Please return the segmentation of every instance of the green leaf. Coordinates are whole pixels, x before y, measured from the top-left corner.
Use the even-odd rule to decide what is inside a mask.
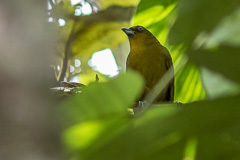
[[[238,8],[234,13],[230,15],[223,18],[220,23],[208,37],[206,46],[210,47],[215,46],[222,44],[239,46],[240,42],[240,11]]]
[[[193,62],[198,65],[203,66],[213,71],[217,72],[230,79],[234,81],[239,83],[240,81],[240,69],[239,65],[240,55],[240,48],[227,46],[221,46],[217,48],[210,50],[206,49],[202,49],[195,51],[191,52],[190,59]]]
[[[124,7],[129,6],[137,6],[140,0],[123,0],[119,1],[113,0],[106,0],[108,1],[104,0],[98,0],[102,7],[105,8],[109,7],[110,6],[126,6]]]
[[[179,4],[178,11],[178,15],[175,23],[171,29],[169,36],[170,43],[176,45],[182,44],[183,43],[187,46],[191,48],[194,40],[197,36],[199,34],[204,31],[205,32],[209,32],[213,30],[216,25],[220,22],[223,17],[227,15],[232,13],[233,11],[239,7],[240,1],[238,0],[231,0],[227,1],[223,0],[193,0],[195,1],[189,0],[182,0]]]
[[[124,116],[128,115],[127,108],[132,106],[134,102],[140,93],[143,83],[142,79],[138,74],[130,72],[131,73],[120,75],[116,78],[104,83],[98,82],[90,84],[81,91],[83,92],[75,96],[71,99],[64,103],[61,110],[63,115],[65,116],[66,123],[70,121],[72,123],[78,123],[83,121],[100,119],[104,119],[115,115],[118,116]]]
[[[76,56],[88,58],[95,52],[103,49],[110,48],[115,48],[120,44],[126,41],[126,36],[122,33],[121,28],[124,26],[129,26],[129,22],[127,20],[124,22],[110,22],[103,22],[92,25],[92,26],[88,23],[84,24],[84,28],[80,27],[82,24],[80,21],[77,28],[78,31],[74,37],[74,41],[72,49],[73,54]],[[107,13],[110,14],[112,13]]]
[[[102,83],[98,82],[90,84],[85,88],[84,88],[80,94],[68,100],[63,104],[61,110],[61,114],[63,119],[63,123],[66,126],[72,125],[68,129],[64,131],[63,136],[63,141],[66,147],[68,152],[72,154],[75,152],[81,151],[81,157],[84,156],[88,157],[89,153],[93,152],[96,148],[101,148],[103,144],[110,140],[121,132],[126,127],[125,125],[128,119],[129,115],[128,107],[131,107],[138,96],[141,90],[143,81],[139,75],[133,72],[129,72],[126,74],[122,74],[118,77],[107,82]]]
[[[68,13],[64,18],[66,22],[65,26],[57,28],[59,32],[57,35],[59,44],[58,46],[59,54],[63,54],[66,44],[71,45],[72,50],[69,54],[70,58],[77,56],[83,59],[89,59],[93,52],[108,48],[116,48],[122,43],[126,41],[126,36],[122,33],[121,28],[124,27],[128,27],[131,19],[134,13],[139,0],[130,0],[126,1],[106,1],[101,2],[102,7],[99,11],[88,16],[75,16],[72,12],[72,14]],[[70,8],[74,11],[75,8],[68,3],[64,4],[65,8]]]
[[[202,67],[201,70],[201,79],[208,98],[214,98],[226,96],[235,95],[240,93],[240,85],[228,79],[221,74],[219,73],[217,73],[206,68]]]
[[[154,106],[157,108],[150,109],[144,116],[133,119],[129,119],[129,123],[115,124],[119,128],[123,128],[119,134],[115,134],[110,140],[104,142],[99,139],[101,141],[102,145],[94,149],[88,148],[88,156],[83,158],[93,160],[97,159],[134,160],[140,160],[149,159],[156,160],[161,159],[174,160],[183,159],[189,157],[196,157],[196,159],[218,159],[223,156],[228,159],[235,157],[240,155],[240,141],[238,135],[240,132],[239,122],[240,124],[240,110],[239,105],[240,101],[240,97],[236,96],[212,101],[207,101],[197,102],[181,106],[172,106],[168,105],[162,106]],[[98,144],[98,139],[93,144]]]
[[[176,0],[151,0],[153,1],[145,0],[141,0],[141,1],[137,9],[137,13],[135,14],[137,14],[146,10],[150,8],[156,6],[160,6],[158,5],[165,7],[167,7],[175,3],[176,2],[178,1]]]
[[[185,103],[192,102],[200,100],[203,100],[205,97],[205,92],[202,87],[202,84],[200,76],[199,69],[193,64],[189,62],[183,66],[183,67],[175,76],[175,101]]]

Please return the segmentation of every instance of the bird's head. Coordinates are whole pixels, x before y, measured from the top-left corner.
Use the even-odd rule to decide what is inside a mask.
[[[128,37],[128,38],[130,42],[131,47],[135,46],[146,45],[152,44],[157,42],[158,43],[159,43],[157,39],[156,39],[152,33],[142,26],[132,26],[134,27],[126,28],[122,28],[122,29]]]

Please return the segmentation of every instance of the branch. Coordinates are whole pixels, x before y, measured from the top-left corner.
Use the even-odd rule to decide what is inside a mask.
[[[74,31],[75,23],[74,21],[71,31],[71,32],[67,41],[64,54],[63,63],[61,72],[60,76],[58,80],[59,82],[64,81],[65,76],[67,71],[68,65],[69,53],[70,55],[71,49],[71,43],[73,38],[72,38],[74,34],[73,35]]]

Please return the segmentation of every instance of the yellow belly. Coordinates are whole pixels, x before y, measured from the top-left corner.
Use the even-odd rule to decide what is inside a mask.
[[[167,70],[166,59],[167,61],[166,56],[158,53],[145,53],[147,52],[141,53],[137,53],[132,54],[130,51],[127,62],[127,70],[130,69],[135,71],[141,74],[144,79],[145,83],[145,88],[140,98],[141,102],[146,96],[154,87],[157,83],[162,77],[166,72]],[[168,85],[158,97],[156,101],[158,102],[165,101],[167,95],[168,87]]]

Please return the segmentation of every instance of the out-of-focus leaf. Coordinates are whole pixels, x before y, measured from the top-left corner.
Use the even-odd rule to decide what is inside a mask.
[[[142,86],[142,79],[138,74],[134,73],[129,73],[121,75],[115,79],[113,79],[108,82],[103,82],[105,83],[98,82],[90,84],[82,90],[82,92],[71,99],[64,104],[62,108],[62,111],[66,117],[65,120],[67,120],[71,123],[75,123],[84,121],[89,120],[102,119],[110,117],[116,115],[120,115],[120,116],[129,114],[128,113],[126,108],[131,107],[132,104],[137,97],[141,90]]]
[[[117,47],[120,43],[122,43],[126,40],[126,36],[122,33],[121,28],[121,27],[130,25],[129,24],[128,22],[114,23],[116,22],[107,22],[105,23],[101,23],[85,28],[79,33],[77,33],[78,37],[77,36],[73,47],[73,53],[76,55],[81,54],[79,55],[91,58],[90,57],[93,52],[101,50],[107,48],[113,48]]]
[[[67,149],[71,152],[74,150],[81,149],[87,147],[88,144],[96,138],[100,138],[98,136],[99,134],[103,129],[102,123],[98,121],[87,121],[73,126],[64,131],[63,138],[65,145],[69,148]]]
[[[87,73],[91,69],[88,65],[88,61],[92,54],[97,51],[108,48],[112,49],[117,48],[121,44],[127,40],[126,36],[121,30],[122,27],[128,27],[131,19],[134,13],[139,0],[129,0],[127,1],[102,1],[99,3],[103,3],[101,9],[98,8],[98,12],[92,14],[88,16],[76,16],[73,14],[68,14],[63,17],[66,23],[65,25],[61,27],[57,26],[57,30],[60,32],[57,35],[58,44],[56,48],[57,48],[59,57],[69,57],[71,60],[73,57],[81,59],[82,64],[81,65],[82,73]],[[72,6],[68,3],[64,4],[73,9],[77,6]],[[68,56],[62,56],[67,55]]]
[[[193,51],[190,56],[190,60],[196,64],[203,66],[209,69],[219,73],[228,78],[234,81],[239,83],[240,81],[240,69],[239,65],[240,55],[240,48],[235,47],[223,46],[218,47],[218,48],[210,50],[205,49],[201,49],[196,51]]]
[[[118,1],[114,0],[98,0],[102,7],[102,8],[106,8],[110,6],[126,6],[124,7],[131,6],[137,6],[140,0],[122,0]]]
[[[220,44],[224,44],[231,45],[239,46],[240,42],[240,9],[237,9],[234,13],[226,17],[224,17],[220,23],[210,35],[208,35],[208,38],[206,46],[210,47],[215,46]]]
[[[123,0],[119,1],[113,0],[106,0],[108,1],[104,0],[98,0],[102,7],[103,8],[105,9],[111,6],[126,6],[124,7],[133,6],[137,6],[140,0]]]
[[[178,1],[176,0],[151,0],[153,1],[145,0],[141,0],[141,1],[137,9],[137,13],[139,12],[143,12],[143,11],[148,9],[152,7],[158,6],[160,5],[164,7],[167,7],[175,3],[176,2]]]
[[[201,70],[201,79],[208,98],[213,98],[226,96],[238,94],[240,93],[240,86],[232,81],[226,78],[222,75],[218,73],[211,71],[210,70],[203,67]]]
[[[50,12],[50,16],[58,19],[59,18],[64,18],[64,19],[69,17],[70,16],[74,14],[75,9],[72,5],[71,7],[71,3],[70,0],[63,0],[55,2],[53,6],[52,7],[51,5],[52,9]]]
[[[146,127],[146,130],[134,130],[137,128],[144,126],[149,126],[148,124],[149,120],[156,119],[157,117],[161,119],[167,118],[167,117],[176,113],[176,110],[173,108],[163,108],[160,113],[154,111],[141,118],[141,120],[136,119],[129,119],[124,123],[117,123],[113,126],[109,127],[107,130],[111,133],[112,131],[119,130],[111,139],[107,141],[103,141],[100,139],[96,140],[93,144],[99,144],[100,140],[103,145],[96,146],[98,148],[93,147],[89,147],[87,151],[88,153],[84,159],[115,159],[117,160],[124,159],[128,160],[133,159],[141,159],[143,154],[144,154],[143,149],[148,151],[155,148],[155,145],[151,145],[145,146],[141,145],[147,141],[151,140],[156,136],[157,132],[152,132],[155,128]],[[168,139],[173,141],[169,143],[173,143],[178,140],[178,135],[173,134],[166,138],[165,139],[165,144],[162,145],[162,147],[169,144]],[[121,148],[121,152],[116,148]],[[109,133],[105,132],[106,136]],[[139,133],[135,133],[139,131]],[[85,153],[81,154],[82,155]]]
[[[170,43],[176,45],[184,43],[186,46],[191,47],[192,44],[197,35],[204,31],[206,32],[210,32],[220,21],[223,17],[231,13],[240,6],[240,1],[238,0],[231,0],[227,1],[223,0],[193,0],[195,1],[189,0],[182,0],[178,7],[178,16],[175,23],[171,29],[169,36]]]
[[[240,153],[240,140],[238,136],[240,129],[239,125],[240,119],[240,109],[239,107],[240,99],[238,95],[237,97],[227,98],[211,101],[198,102],[186,105],[181,108],[167,105],[165,106],[155,108],[150,110],[143,116],[132,120],[132,125],[126,128],[125,131],[118,134],[99,148],[94,148],[94,150],[88,149],[89,155],[85,159],[89,159],[93,160],[95,159],[136,160],[150,159],[155,160],[162,159],[175,160],[187,158],[186,150],[192,150],[192,154],[195,152],[196,159],[222,159],[218,157],[223,157],[227,159],[232,159],[235,157],[239,157]],[[194,137],[194,141],[195,145],[188,144],[193,140],[191,137]],[[98,142],[95,140],[94,144]]]
[[[86,73],[80,74],[80,80],[78,80],[82,83],[86,85],[90,84],[88,83],[96,82],[96,74],[98,75],[99,81],[100,82],[107,82],[110,78],[106,76],[101,74],[101,73],[94,71],[90,71],[92,72],[88,72]]]
[[[64,122],[65,124],[70,122],[76,124],[65,130],[63,136],[63,140],[66,146],[69,153],[80,152],[82,157],[88,157],[89,153],[97,148],[101,148],[103,144],[104,144],[112,138],[118,135],[123,131],[125,131],[129,124],[128,120],[129,114],[127,108],[131,106],[136,98],[140,92],[142,84],[142,78],[137,74],[132,72],[128,72],[127,74],[120,75],[120,76],[107,82],[102,83],[100,82],[90,84],[85,88],[84,88],[80,94],[74,97],[65,103],[62,107],[62,114],[64,118]]]
[[[122,116],[116,115],[118,116],[108,116],[107,118],[99,120],[90,121],[86,121],[79,124],[71,127],[64,132],[63,137],[64,142],[68,150],[68,152],[72,154],[72,158],[80,159],[78,158],[80,157],[84,159],[87,159],[92,156],[92,153],[96,151],[105,146],[105,144],[120,135],[132,126],[132,122],[128,120],[130,120],[129,116]]]
[[[129,2],[130,6],[122,6],[118,5],[109,7],[94,14],[87,16],[79,16],[79,17],[72,15],[68,16],[66,26],[62,27],[62,31],[58,36],[58,41],[65,43],[62,45],[66,45],[66,42],[69,41],[71,46],[72,50],[71,56],[75,56],[79,55],[80,58],[84,56],[85,58],[89,58],[93,52],[101,50],[107,48],[116,48],[120,44],[126,41],[126,36],[122,33],[121,28],[125,26],[129,26],[129,22],[131,19],[134,13],[136,5],[136,2],[133,0]],[[57,48],[64,48],[66,47],[59,47]]]

